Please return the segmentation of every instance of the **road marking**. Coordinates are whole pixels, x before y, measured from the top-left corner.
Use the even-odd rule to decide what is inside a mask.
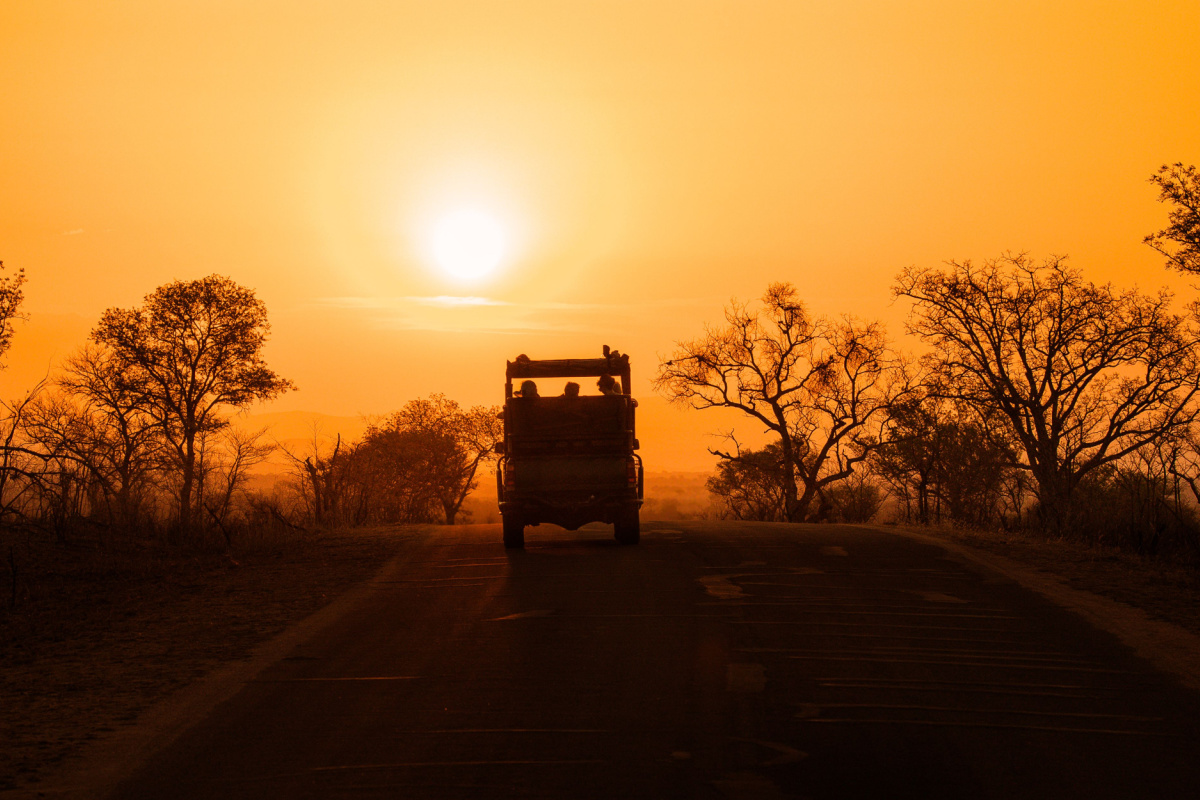
[[[939,592],[931,591],[917,591],[912,593],[920,595],[926,602],[957,604],[964,604],[969,602],[954,596]]]
[[[1164,717],[1155,717],[1115,714],[1076,712],[1065,712],[1030,710],[984,709],[974,709],[927,705],[831,703],[805,704],[796,715],[799,718],[812,719],[819,715],[821,709],[829,708],[848,709],[852,708],[859,709],[866,708],[873,709],[940,712],[987,715],[1008,715],[1081,718],[1086,719],[1112,719],[1141,722],[1164,722]]]
[[[1087,686],[1080,684],[1006,683],[971,681],[957,681],[941,679],[907,678],[874,678],[861,680],[837,678],[817,678],[816,681],[823,686],[837,687],[843,682],[856,685],[870,683],[872,688],[898,688],[907,690],[911,687],[927,686],[938,691],[957,691],[961,687],[988,687],[1078,690],[1087,690],[1093,692],[1104,687]]]
[[[490,619],[489,621],[513,620],[517,619],[546,617],[554,614],[554,610],[545,609],[547,610],[535,610],[517,613]]]
[[[1040,731],[1063,733],[1078,733],[1178,738],[1179,734],[1169,732],[1068,727],[1062,726],[1046,726],[966,721],[962,722],[927,720],[876,719],[827,718],[817,717],[802,720],[807,723],[838,724],[860,724],[881,725],[885,724],[948,727],[1002,729]]]
[[[819,682],[817,686],[830,689],[873,689],[893,692],[900,691],[912,693],[935,693],[940,697],[949,692],[969,694],[981,694],[1028,697],[1051,697],[1055,698],[1101,700],[1113,697],[1116,693],[1112,690],[1100,691],[1083,691],[1089,687],[1064,687],[1063,691],[1016,689],[1000,684],[963,684],[914,686],[901,686],[868,682],[838,681],[836,682]]]
[[[767,621],[735,620],[730,624],[743,625],[775,625],[833,627],[856,627],[877,628],[880,623],[854,622],[829,622],[808,620],[788,621]],[[895,629],[939,631],[960,631],[980,633],[993,632],[993,629],[982,627],[970,627],[927,625],[914,625],[899,623],[892,623],[887,627]]]
[[[821,661],[841,661],[898,664],[931,664],[949,666],[993,667],[1016,670],[1052,670],[1088,673],[1130,674],[1124,670],[1081,666],[1074,664],[1018,664],[999,660],[977,661],[950,658],[936,659],[906,659],[890,657],[878,658],[859,656],[794,655],[787,657],[792,660]]]
[[[607,729],[571,729],[537,728],[457,728],[459,729],[405,730],[392,731],[393,734],[412,734],[416,735],[433,734],[467,734],[490,733],[506,734],[515,733],[596,734],[605,734],[613,732]]]
[[[845,557],[849,555],[847,551],[843,547],[837,546],[824,546],[820,548],[820,554],[828,556],[838,556]]]
[[[724,796],[733,800],[782,800],[787,797],[775,784],[764,776],[756,773],[732,773],[723,776],[721,779],[712,781],[712,785],[718,789]]]
[[[747,597],[743,590],[732,582],[732,576],[706,576],[698,579],[699,583],[704,586],[706,592],[710,595],[723,600],[728,600]]]
[[[251,680],[252,684],[338,684],[338,682],[349,682],[379,680],[420,680],[420,675],[373,675],[366,678],[258,678]]]
[[[759,663],[732,663],[727,666],[726,685],[726,690],[730,692],[743,693],[759,693],[765,689],[765,666]]]
[[[775,757],[763,762],[758,766],[778,766],[796,762],[808,757],[807,753],[781,743],[769,741],[743,738],[735,738],[731,740],[755,744],[763,748],[778,753]]]
[[[900,646],[898,647],[880,647],[865,649],[842,648],[836,649],[794,648],[739,648],[737,652],[758,652],[811,654],[820,653],[832,653],[842,655],[893,656],[916,655],[946,655],[962,657],[995,658],[1005,660],[1046,661],[1061,663],[1092,664],[1096,662],[1089,659],[1079,658],[1066,653],[1043,651],[979,649],[965,649],[938,647],[922,647]]]
[[[229,781],[225,783],[253,783],[300,777],[320,773],[360,771],[370,771],[424,767],[508,766],[513,765],[525,766],[542,765],[547,766],[601,764],[606,762],[599,759],[572,759],[570,760],[486,760],[464,761],[422,761],[342,765],[319,767],[313,767],[301,772],[279,773]]]
[[[910,612],[896,611],[864,611],[827,609],[824,613],[832,615],[867,616],[894,616],[907,617],[973,619],[1010,620],[1017,620],[1023,618],[1016,616],[993,614],[937,612],[931,611],[914,611]],[[751,603],[750,605],[757,605],[757,603]]]
[[[386,587],[389,591],[415,589],[451,589],[487,586],[493,585],[486,583],[454,583],[450,584],[444,583],[420,582],[415,582]],[[396,583],[404,583],[402,582],[393,582]]]

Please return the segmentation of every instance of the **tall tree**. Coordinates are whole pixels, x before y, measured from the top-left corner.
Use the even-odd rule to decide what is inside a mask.
[[[1166,256],[1170,265],[1185,273],[1200,274],[1200,174],[1196,167],[1178,162],[1172,165],[1164,165],[1149,180],[1159,188],[1159,201],[1173,205],[1169,213],[1169,227],[1145,237],[1144,242]]]
[[[145,297],[142,308],[106,310],[90,338],[112,350],[116,357],[128,365],[127,376],[147,412],[153,416],[174,455],[180,474],[178,504],[180,529],[187,533],[193,524],[198,434],[225,426],[219,411],[226,407],[240,408],[259,400],[272,398],[292,387],[291,382],[276,375],[264,362],[261,352],[269,331],[266,307],[252,291],[223,276],[213,275],[200,279],[166,284]]]
[[[1058,530],[1066,523],[1072,496],[1082,477],[1161,437],[1184,429],[1196,418],[1200,389],[1200,333],[1194,320],[1172,313],[1169,292],[1152,296],[1091,284],[1057,257],[1038,264],[1024,255],[1007,255],[975,267],[971,262],[950,262],[946,270],[910,267],[898,276],[894,294],[914,301],[908,328],[934,348],[926,358],[939,377],[940,392],[974,407],[981,420],[994,416],[1005,421],[1023,458],[1018,466],[1032,473],[1045,523]]]
[[[783,475],[784,515],[788,521],[820,520],[827,509],[819,501],[825,488],[852,475],[855,469],[879,444],[881,430],[888,422],[891,409],[911,391],[907,367],[889,345],[881,325],[849,318],[834,320],[811,317],[791,283],[770,284],[757,310],[735,301],[725,312],[725,326],[709,328],[701,338],[679,344],[672,356],[660,365],[654,387],[673,401],[697,408],[732,408],[747,414],[776,436],[784,463],[788,466]],[[712,451],[725,459],[735,459],[735,454]]]

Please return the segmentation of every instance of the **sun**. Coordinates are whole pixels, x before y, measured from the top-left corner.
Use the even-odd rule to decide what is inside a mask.
[[[455,279],[467,281],[483,278],[497,268],[507,254],[509,244],[506,228],[494,215],[485,210],[473,208],[462,208],[447,213],[438,219],[433,227],[431,240],[432,254],[438,266],[445,274]]]

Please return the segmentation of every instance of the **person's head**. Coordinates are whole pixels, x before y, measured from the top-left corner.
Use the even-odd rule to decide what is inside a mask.
[[[564,396],[571,397],[578,397],[580,392],[580,384],[570,381],[565,384],[564,391]]]
[[[531,398],[539,396],[535,382],[531,380],[526,380],[522,382],[520,389],[520,395],[524,398]]]
[[[597,382],[597,386],[602,393],[609,394],[616,392],[616,381],[611,375],[602,375]]]

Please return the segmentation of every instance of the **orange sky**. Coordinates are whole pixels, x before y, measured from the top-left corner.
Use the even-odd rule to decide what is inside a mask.
[[[18,332],[0,388],[15,395],[80,342],[106,306],[131,306],[162,283],[220,272],[258,290],[274,321],[268,361],[301,388],[266,409],[379,414],[435,390],[469,404],[501,400],[504,358],[593,355],[604,342],[631,353],[641,396],[661,354],[717,318],[728,297],[756,297],[771,280],[792,280],[815,310],[886,318],[898,338],[902,309],[890,306],[890,280],[905,265],[994,256],[1006,249],[1066,254],[1092,278],[1193,292],[1140,239],[1166,219],[1146,178],[1164,161],[1200,163],[1200,6],[1195,0],[1163,2],[689,2],[415,2],[192,0],[93,3],[12,0],[0,6],[0,260],[27,271],[27,324]],[[471,283],[448,279],[432,265],[425,242],[438,215],[465,204],[491,209],[512,240],[509,258],[489,279]],[[662,468],[704,467],[703,441],[677,432],[659,454]],[[683,423],[692,432],[719,425],[699,414]]]

